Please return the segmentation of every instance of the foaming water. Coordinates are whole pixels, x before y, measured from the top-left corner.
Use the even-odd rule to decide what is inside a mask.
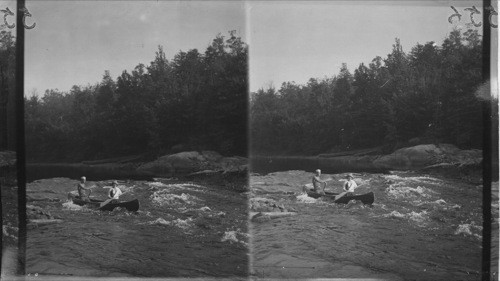
[[[221,240],[221,242],[238,243],[240,243],[246,246],[247,244],[246,240],[247,240],[249,236],[247,233],[243,233],[240,228],[236,230],[233,230],[225,231]]]
[[[186,183],[168,184],[160,182],[148,182],[147,185],[154,189],[161,189],[165,191],[166,191],[187,190],[199,192],[204,192],[206,191],[206,187],[197,184],[191,183]]]
[[[410,220],[417,223],[416,224],[417,226],[424,227],[426,226],[426,223],[429,219],[428,212],[424,210],[424,211],[420,212],[410,211],[412,212],[401,214],[400,212],[396,211],[392,211],[391,213],[383,215],[383,217],[401,218],[404,219]]]
[[[266,189],[261,188],[262,184],[255,189],[259,197],[272,199],[281,204],[287,209],[296,211],[298,215],[265,221],[252,222],[253,275],[257,278],[371,278],[387,280],[476,280],[480,277],[481,253],[480,228],[476,227],[482,223],[481,191],[469,184],[414,173],[374,174],[355,174],[354,178],[359,187],[355,193],[375,192],[375,203],[371,206],[352,201],[348,204],[336,204],[324,198],[315,199],[303,194],[297,181],[297,174],[304,176],[302,185],[310,180],[310,173],[292,173],[285,172],[262,176],[253,176],[250,182],[266,184]],[[341,181],[330,181],[326,190],[334,192],[342,191]],[[288,196],[289,186],[296,187],[294,196]],[[322,175],[338,179],[344,175]]]
[[[137,212],[129,212],[124,209],[116,208],[111,212],[95,210],[66,201],[68,192],[74,191],[77,181],[68,179],[40,180],[27,186],[27,193],[38,201],[29,202],[62,221],[56,224],[41,225],[28,230],[26,268],[27,272],[37,272],[40,276],[61,275],[120,278],[133,276],[148,277],[241,277],[247,275],[248,252],[247,237],[241,234],[246,232],[246,198],[239,193],[222,189],[216,186],[193,183],[173,182],[169,179],[151,182],[137,181],[120,181],[119,188],[124,192],[120,199],[124,201],[139,199],[141,209]],[[89,187],[95,184],[90,197],[103,200],[107,198],[109,180],[101,182],[88,182]],[[221,241],[226,231],[233,231],[238,242],[234,242],[230,234],[225,241]]]
[[[160,225],[173,226],[181,229],[186,230],[192,227],[193,225],[193,219],[189,218],[185,220],[179,219],[180,218],[173,220],[166,220],[162,218],[155,219],[157,220],[147,222],[147,224],[154,225]]]
[[[305,193],[302,193],[296,197],[297,202],[304,203],[309,203],[309,204],[318,202],[318,199],[317,199],[310,197]]]
[[[390,175],[383,175],[384,178],[389,180],[393,180],[411,182],[424,182],[428,184],[433,184],[431,185],[439,184],[443,182],[442,180],[434,177],[428,176],[400,176],[405,174],[406,173],[401,173],[401,175],[394,174]]]
[[[472,223],[459,224],[454,234],[457,235],[464,235],[473,236],[477,238],[477,239],[481,239],[482,237],[481,233],[482,231],[482,227],[477,225],[476,226],[474,222]]]
[[[182,195],[172,194],[167,190],[160,190],[162,191],[154,192],[151,196],[151,201],[153,204],[161,207],[166,205],[170,207],[183,207],[196,204],[196,201],[199,201],[198,197],[185,193],[180,194]]]
[[[85,207],[74,204],[72,201],[67,201],[62,204],[63,208],[66,209],[75,211],[79,211],[83,209]]]

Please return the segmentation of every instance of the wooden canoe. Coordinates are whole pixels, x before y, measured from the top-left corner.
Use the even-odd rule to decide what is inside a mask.
[[[334,200],[334,203],[346,204],[352,200],[358,200],[362,202],[364,204],[369,205],[373,204],[374,200],[374,194],[373,192],[369,192],[364,194],[356,195],[346,195],[336,200],[335,201],[335,197],[340,194],[338,193],[330,192],[326,191],[325,194],[320,194],[310,190],[306,190],[308,196],[316,199],[322,197],[328,198]]]
[[[130,200],[132,201],[113,203],[109,203],[102,207],[100,207],[100,204],[105,201],[90,198],[90,201],[86,201],[81,199],[78,197],[73,197],[72,200],[74,204],[82,206],[86,205],[92,208],[98,209],[104,211],[112,211],[117,207],[125,208],[129,211],[130,211],[134,212],[139,210],[139,201],[138,199]]]

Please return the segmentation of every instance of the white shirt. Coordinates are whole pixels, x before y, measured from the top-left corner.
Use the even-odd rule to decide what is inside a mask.
[[[358,187],[355,181],[351,179],[352,180],[347,181],[344,186],[344,190],[348,192],[354,192],[355,188],[357,188]]]
[[[118,200],[120,195],[122,194],[122,191],[117,187],[113,188],[111,188],[108,194],[108,198],[109,196],[111,199],[115,199]],[[113,196],[111,197],[111,193],[114,192]]]

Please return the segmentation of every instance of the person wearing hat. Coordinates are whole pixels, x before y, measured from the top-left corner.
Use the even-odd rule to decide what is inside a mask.
[[[358,187],[356,183],[353,179],[353,178],[352,174],[348,174],[346,183],[345,183],[343,188],[345,192],[347,192],[348,195],[352,195],[352,194],[357,187]]]
[[[108,194],[108,198],[112,200],[113,201],[118,201],[119,198],[121,194],[123,194],[121,190],[118,187],[118,183],[116,180],[112,182],[112,188],[109,190]]]
[[[324,190],[326,186],[326,181],[321,180],[320,175],[321,177],[321,171],[322,170],[318,169],[315,171],[315,175],[312,178],[313,188],[315,192],[321,194],[325,194]],[[320,190],[322,184],[323,186],[322,190]]]
[[[111,189],[108,192],[108,199],[100,204],[100,207],[102,207],[109,203],[117,203],[119,198],[123,193],[118,187],[118,183],[116,180],[111,183],[112,186],[110,187],[102,187]]]
[[[91,188],[93,187],[85,187],[86,180],[86,176],[82,176],[80,181],[77,185],[78,194],[81,200],[89,201],[89,197],[91,193]],[[90,191],[88,195],[86,194],[85,190],[89,190]]]

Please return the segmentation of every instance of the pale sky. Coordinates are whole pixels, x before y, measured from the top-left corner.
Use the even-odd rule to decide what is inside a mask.
[[[277,2],[249,2],[249,14],[250,60],[250,91],[256,91],[260,88],[266,89],[272,85],[278,90],[283,82],[294,81],[298,84],[305,84],[311,78],[331,77],[339,73],[342,63],[346,63],[352,74],[361,62],[367,65],[377,56],[384,58],[390,53],[396,37],[400,39],[403,49],[407,53],[418,43],[424,44],[434,40],[439,46],[454,27],[470,22],[469,13],[463,9],[474,6],[481,11],[482,1],[319,1],[279,1]],[[450,6],[454,6],[462,15],[461,22],[449,24],[448,17],[455,13]],[[482,22],[482,15],[474,15],[475,19]]]
[[[148,65],[154,58],[158,45],[162,45],[169,60],[181,50],[185,51],[196,48],[202,53],[218,33],[228,35],[228,30],[236,30],[249,46],[249,72],[250,92],[273,85],[278,89],[284,81],[294,81],[299,84],[305,84],[311,78],[331,77],[338,74],[342,63],[346,62],[352,73],[362,62],[367,64],[378,55],[384,58],[390,53],[396,37],[400,39],[406,53],[418,42],[424,44],[431,40],[440,45],[452,28],[470,23],[469,14],[465,9],[474,5],[479,10],[483,9],[481,1],[326,1],[145,1],[60,1],[28,0],[26,6],[33,16],[28,22],[36,22],[36,28],[26,31],[25,72],[25,92],[30,96],[35,88],[40,95],[48,89],[67,91],[74,85],[95,84],[101,80],[105,70],[109,70],[114,80],[124,70],[131,71],[139,62]],[[450,6],[455,6],[462,15],[461,21],[450,24],[447,18],[454,13]],[[481,15],[476,15],[477,21],[482,21]],[[498,41],[496,34],[491,41]],[[492,1],[497,12],[497,3]]]
[[[236,30],[245,42],[245,3],[240,1],[194,2],[166,1],[34,1],[27,0],[26,6],[32,15],[31,22],[36,22],[36,28],[25,31],[25,93],[30,96],[35,88],[40,95],[47,89],[57,88],[62,91],[67,91],[74,85],[85,85],[100,82],[105,70],[109,70],[114,80],[125,70],[130,71],[140,63],[148,65],[153,61],[159,44],[163,46],[167,59],[171,60],[180,50],[185,51],[196,48],[203,53],[218,33],[228,36],[230,30]]]

